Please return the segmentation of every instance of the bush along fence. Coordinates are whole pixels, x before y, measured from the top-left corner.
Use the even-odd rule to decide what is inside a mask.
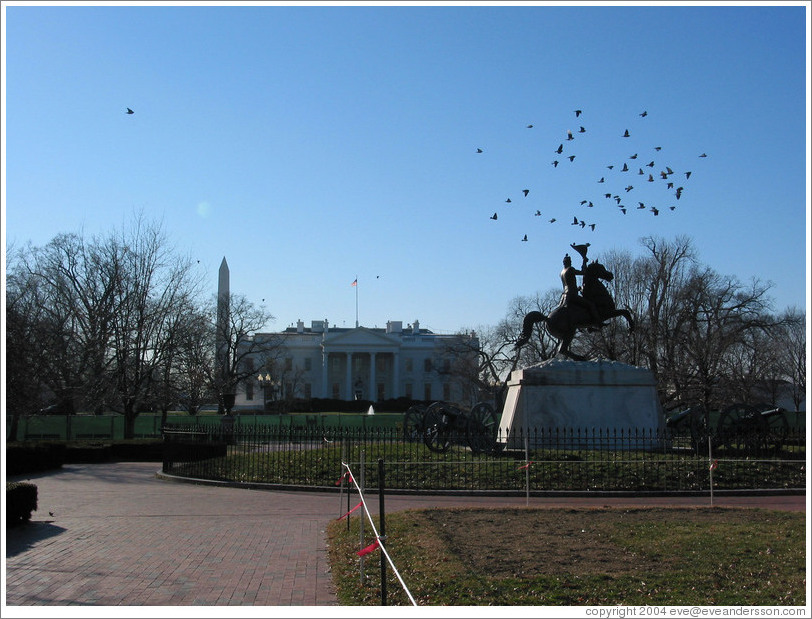
[[[805,487],[805,431],[792,429],[778,441],[755,440],[747,436],[714,437],[703,443],[688,445],[669,431],[609,431],[598,429],[532,429],[525,434],[496,434],[485,438],[448,434],[438,443],[435,437],[405,435],[403,430],[261,426],[231,429],[202,426],[168,426],[163,429],[164,444],[163,474],[213,481],[335,489],[344,463],[362,467],[361,453],[368,464],[382,458],[386,461],[388,492],[540,494],[562,492],[709,492],[712,478],[714,490],[794,490],[802,492]],[[371,487],[377,485],[375,467],[370,467],[365,482]]]

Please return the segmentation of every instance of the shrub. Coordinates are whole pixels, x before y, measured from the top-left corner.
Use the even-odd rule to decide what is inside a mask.
[[[64,444],[52,443],[21,443],[8,445],[6,451],[7,475],[20,475],[57,468],[61,468],[65,460],[65,454],[66,448]]]
[[[38,493],[37,486],[28,482],[7,482],[6,489],[6,526],[11,527],[16,526],[29,521],[31,517],[31,513],[37,509],[37,503]]]

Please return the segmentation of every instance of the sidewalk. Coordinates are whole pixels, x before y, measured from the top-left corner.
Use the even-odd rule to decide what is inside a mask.
[[[325,530],[328,523],[347,509],[336,492],[268,491],[169,482],[155,478],[160,463],[115,463],[94,465],[65,465],[62,470],[10,480],[29,479],[38,486],[38,508],[28,525],[6,531],[5,605],[2,616],[14,616],[14,606],[69,605],[119,606],[337,606],[327,559]],[[593,498],[569,497],[557,498],[530,497],[530,507],[709,505],[709,497]],[[526,506],[526,497],[414,496],[386,495],[386,513],[409,508],[467,506]],[[806,497],[781,495],[750,497],[714,496],[714,505],[806,511]],[[377,499],[369,509],[377,510]]]

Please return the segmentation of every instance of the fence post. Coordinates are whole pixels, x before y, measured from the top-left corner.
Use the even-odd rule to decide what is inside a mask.
[[[384,476],[384,460],[379,457],[378,462],[379,490],[379,514],[380,526],[379,541],[385,543],[386,539],[385,528],[384,487],[385,489]],[[386,557],[383,551],[380,553],[381,569],[381,605],[384,606],[387,604],[386,570]]]
[[[360,454],[359,475],[359,487],[362,498],[365,486],[365,450],[361,450]],[[363,548],[365,546],[364,541],[364,531],[365,515],[363,510],[360,515],[359,530],[359,538],[360,544],[359,548]],[[364,557],[360,556],[360,581],[362,585],[364,581]]]

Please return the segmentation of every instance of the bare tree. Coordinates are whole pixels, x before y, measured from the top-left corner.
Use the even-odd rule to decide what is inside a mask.
[[[230,294],[226,300],[216,297],[209,311],[212,318],[217,346],[216,363],[208,378],[213,392],[218,396],[218,406],[221,413],[226,410],[225,396],[236,392],[237,386],[247,380],[254,380],[257,363],[261,367],[269,360],[278,355],[282,341],[275,338],[255,338],[253,334],[262,331],[274,317],[263,308],[255,305],[242,295]],[[222,306],[225,302],[229,307],[224,312]]]

